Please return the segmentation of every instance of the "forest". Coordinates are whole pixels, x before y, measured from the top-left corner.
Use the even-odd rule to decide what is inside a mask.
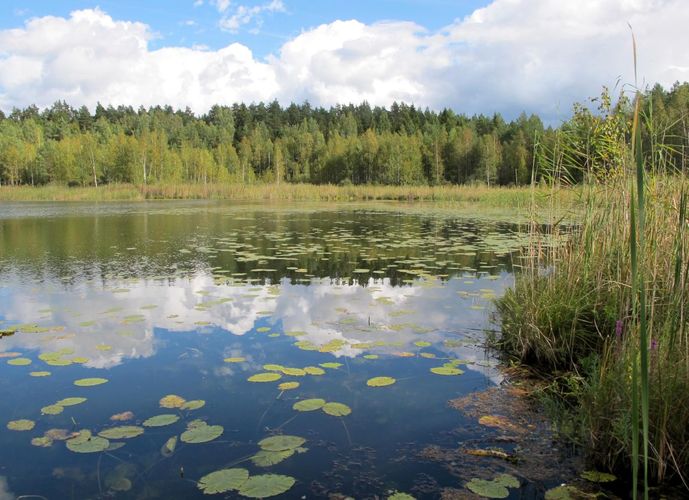
[[[623,93],[613,98],[605,87],[599,97],[573,107],[572,118],[556,127],[546,126],[538,116],[523,114],[508,123],[500,114],[468,116],[447,109],[437,112],[397,102],[388,109],[367,104],[313,107],[307,102],[283,107],[276,101],[249,105],[215,106],[199,117],[190,110],[176,110],[169,106],[133,109],[98,105],[92,113],[86,106],[75,108],[63,101],[41,111],[36,105],[0,114],[0,184],[5,185],[42,185],[95,186],[114,183],[153,184],[162,183],[300,183],[354,185],[431,185],[481,183],[487,185],[524,185],[553,173],[549,165],[563,165],[571,182],[581,181],[587,174],[603,179],[617,171],[622,155],[615,154],[616,144],[622,149],[631,128],[631,105]],[[646,92],[643,114],[645,122],[644,150],[667,169],[685,171],[689,134],[689,83],[675,84],[669,91],[657,85]]]

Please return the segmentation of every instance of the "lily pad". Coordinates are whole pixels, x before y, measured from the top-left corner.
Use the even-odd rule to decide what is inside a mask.
[[[319,367],[312,366],[308,366],[303,369],[308,375],[317,376],[324,375],[326,371]]]
[[[106,450],[109,446],[109,441],[105,438],[97,436],[92,436],[90,431],[85,430],[80,432],[79,435],[66,441],[66,445],[69,450],[78,453],[97,453]]]
[[[136,437],[144,433],[144,428],[137,426],[120,426],[102,430],[104,431],[99,432],[99,436],[109,439],[127,439]]]
[[[426,341],[418,341],[414,342],[414,345],[418,347],[430,347],[432,344],[430,342]]]
[[[221,425],[208,425],[204,423],[203,425],[196,425],[189,428],[181,434],[180,438],[182,442],[196,444],[208,442],[217,438],[223,433],[224,429]]]
[[[170,425],[177,422],[181,418],[177,415],[173,414],[162,414],[152,417],[151,417],[144,421],[142,425],[145,427],[160,427]]]
[[[224,358],[224,362],[229,363],[240,363],[246,361],[246,358],[242,357],[227,357],[229,358]]]
[[[33,429],[35,425],[34,421],[26,419],[20,419],[18,420],[10,421],[7,423],[7,427],[9,430],[20,431],[29,431]]]
[[[430,369],[431,372],[438,375],[451,376],[460,375],[464,373],[461,369],[453,367],[447,366],[442,366],[440,367],[434,367]]]
[[[261,450],[253,456],[252,455],[251,460],[257,467],[269,467],[277,464],[292,456],[295,453],[295,449],[287,449],[289,450],[276,451]]]
[[[85,378],[74,381],[74,385],[82,387],[86,387],[95,386],[107,383],[109,381],[104,378]]]
[[[587,498],[595,498],[595,495],[585,493],[574,486],[566,485],[562,485],[546,491],[545,494],[545,500],[581,500]]]
[[[293,477],[283,475],[267,474],[265,475],[258,475],[251,477],[243,484],[239,490],[239,494],[251,498],[266,498],[282,494],[292,488],[296,481]]]
[[[29,373],[29,375],[33,377],[46,377],[51,375],[51,372],[47,371],[34,371]]]
[[[63,412],[64,411],[64,407],[57,404],[53,405],[49,405],[42,408],[41,409],[41,413],[45,415],[57,415]]]
[[[321,363],[320,366],[324,368],[335,369],[337,369],[344,365],[341,364],[343,363],[333,362],[324,362],[326,363]]]
[[[307,372],[303,369],[299,368],[284,367],[282,371],[284,375],[293,376],[305,376]]]
[[[168,439],[165,444],[161,448],[161,454],[165,457],[171,456],[174,452],[179,438],[175,435]]]
[[[579,476],[588,481],[598,483],[613,482],[618,478],[611,474],[593,470],[591,471],[584,471]]]
[[[287,390],[292,390],[297,388],[301,385],[300,384],[299,382],[285,382],[278,385],[278,389],[282,391]]]
[[[80,404],[81,404],[87,401],[87,398],[81,397],[71,397],[60,400],[54,404],[62,406],[64,407],[67,406],[74,406]]]
[[[267,372],[265,373],[260,373],[250,376],[247,380],[250,382],[271,382],[279,380],[283,376],[279,373]]]
[[[14,358],[7,361],[8,366],[9,365],[16,366],[25,366],[31,364],[31,360],[27,358],[23,358],[19,357],[21,358]]]
[[[272,436],[259,441],[258,445],[264,450],[269,451],[279,451],[292,450],[297,448],[304,444],[306,440],[302,437],[289,435],[275,435],[277,436]]]
[[[506,498],[509,496],[509,492],[507,488],[501,484],[497,483],[498,482],[474,478],[465,485],[469,490],[478,495],[485,498],[490,498],[497,499]]]
[[[391,385],[395,383],[397,379],[390,377],[385,376],[376,377],[372,378],[367,381],[367,385],[371,387],[382,387]]]
[[[305,412],[318,410],[322,408],[326,403],[325,399],[316,398],[311,399],[307,399],[299,401],[293,404],[293,409],[301,412]]]
[[[494,481],[499,484],[508,488],[520,488],[520,483],[519,479],[512,475],[508,474],[501,474],[495,478]]]
[[[41,436],[43,437],[37,437],[32,439],[31,442],[32,445],[38,447],[42,447],[46,448],[52,446],[53,442],[54,442],[50,437],[46,436]]]
[[[322,409],[325,413],[332,416],[336,416],[340,417],[349,415],[352,411],[350,407],[341,403],[335,402],[330,402],[325,404]]]
[[[186,410],[196,410],[201,408],[206,405],[206,401],[204,400],[192,400],[184,403],[181,407],[181,409]]]
[[[177,395],[171,394],[167,395],[160,399],[159,404],[161,407],[170,409],[175,408],[181,408],[187,400]]]
[[[224,493],[233,490],[238,490],[249,478],[249,470],[238,468],[219,470],[206,475],[201,478],[198,483],[198,487],[206,494],[211,494]]]
[[[415,497],[406,493],[399,492],[395,492],[395,493],[388,497],[388,500],[415,500]]]

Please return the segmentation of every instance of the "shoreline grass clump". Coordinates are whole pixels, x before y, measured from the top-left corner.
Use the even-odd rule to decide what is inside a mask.
[[[557,420],[588,454],[591,461],[630,480],[634,499],[640,491],[648,499],[650,485],[680,484],[689,492],[689,223],[687,208],[689,182],[685,176],[658,174],[666,169],[642,153],[642,134],[648,132],[637,94],[628,129],[611,148],[622,152],[616,172],[584,189],[582,220],[564,246],[542,247],[535,223],[533,243],[525,253],[522,271],[516,277],[515,286],[496,302],[503,332],[495,343],[508,356],[532,368],[547,378],[546,398],[557,411]],[[552,161],[564,170],[569,151],[563,146],[564,153]]]

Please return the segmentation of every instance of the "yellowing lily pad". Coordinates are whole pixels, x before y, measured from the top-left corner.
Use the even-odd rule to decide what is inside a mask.
[[[223,493],[234,490],[238,490],[249,478],[249,470],[238,468],[219,470],[206,475],[201,478],[198,483],[198,487],[206,494],[212,494]]]
[[[295,479],[289,476],[270,474],[260,475],[250,477],[239,489],[239,494],[251,498],[267,498],[285,493],[295,484]]]
[[[303,369],[308,375],[317,376],[324,375],[326,371],[319,367],[312,366],[308,366]]]
[[[181,408],[187,400],[177,395],[171,394],[167,395],[160,399],[159,405],[164,408]]]
[[[7,429],[15,431],[29,431],[33,429],[35,425],[34,421],[26,419],[21,419],[17,420],[11,421],[7,423]]]
[[[206,401],[204,400],[192,400],[184,403],[181,407],[181,409],[186,410],[196,410],[201,408],[206,405]]]
[[[372,378],[367,381],[367,385],[371,387],[382,387],[391,385],[395,383],[396,379],[391,377],[381,376]]]
[[[177,415],[173,414],[162,414],[152,417],[151,417],[144,421],[142,425],[145,427],[160,427],[170,425],[178,421],[181,418]]]
[[[321,367],[331,369],[337,369],[341,367],[342,365],[342,363],[332,362],[327,362],[319,364]]]
[[[267,372],[265,373],[260,373],[250,376],[247,380],[250,382],[271,382],[279,380],[283,376],[279,373]]]
[[[104,431],[99,432],[99,436],[109,439],[127,439],[136,437],[144,433],[144,428],[137,426],[121,426],[102,430]]]
[[[46,377],[51,375],[51,372],[47,371],[34,371],[29,373],[29,375],[33,377]]]
[[[453,367],[447,366],[442,366],[440,367],[434,367],[430,369],[431,372],[438,375],[449,376],[460,375],[464,373],[461,369]]]
[[[87,398],[81,397],[68,397],[70,398],[65,398],[55,403],[57,405],[64,406],[62,407],[69,406],[74,406],[80,404],[81,404],[87,401]]]
[[[31,364],[31,360],[27,358],[23,358],[19,357],[21,358],[14,358],[7,361],[8,366],[9,365],[16,366],[24,366],[29,365]]]
[[[426,341],[417,341],[413,343],[418,347],[430,347],[432,344],[430,342]]]
[[[242,357],[227,357],[229,358],[224,358],[224,362],[229,363],[240,363],[246,361],[246,358]]]
[[[300,368],[296,368],[284,367],[282,371],[285,375],[292,376],[304,376],[306,375],[306,371]]]
[[[318,410],[322,408],[327,402],[323,399],[317,398],[307,399],[299,401],[293,404],[293,409],[301,412],[305,412]]]
[[[270,327],[260,327],[256,329],[257,332],[262,333],[268,332],[270,331]]]
[[[161,448],[161,454],[165,457],[171,456],[174,452],[179,438],[175,435],[168,439],[165,444]]]
[[[64,411],[64,407],[56,404],[54,405],[49,405],[42,408],[41,409],[41,413],[45,415],[57,415],[63,412]]]
[[[282,451],[295,449],[303,445],[306,441],[303,437],[288,435],[275,435],[277,436],[272,436],[259,441],[258,445],[264,450],[269,451]]]
[[[109,381],[104,378],[85,378],[74,381],[74,385],[82,387],[86,387],[95,386],[107,383]]]
[[[341,403],[334,402],[330,402],[323,405],[322,410],[327,414],[333,416],[348,416],[351,412],[351,408]]]
[[[290,390],[298,388],[301,384],[298,382],[285,382],[278,385],[278,389],[282,391],[286,390]]]
[[[32,439],[31,442],[32,445],[38,447],[42,447],[46,448],[52,446],[53,442],[54,442],[50,437],[46,436],[41,436],[43,437],[37,437]]]

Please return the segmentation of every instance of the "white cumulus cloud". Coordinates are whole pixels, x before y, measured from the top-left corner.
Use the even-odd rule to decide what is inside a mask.
[[[689,32],[684,25],[689,16],[689,3],[684,0],[586,0],[554,2],[550,0],[498,0],[462,19],[456,19],[440,30],[430,31],[415,23],[394,21],[367,24],[354,20],[336,21],[300,32],[267,59],[257,59],[246,45],[235,43],[217,50],[168,46],[151,50],[152,28],[139,22],[116,20],[100,9],[77,10],[67,18],[49,16],[30,19],[20,28],[0,31],[0,108],[5,110],[34,103],[42,107],[62,98],[74,105],[114,104],[142,105],[169,104],[204,113],[211,105],[277,99],[284,103],[307,100],[319,106],[366,100],[375,105],[389,105],[394,100],[435,108],[451,107],[461,112],[474,113],[499,111],[511,117],[523,110],[539,113],[553,122],[568,115],[572,102],[597,94],[602,84],[614,85],[617,80],[633,84],[630,22],[639,43],[639,75],[642,82],[668,84],[689,79]],[[216,0],[215,8],[224,8],[224,28],[233,31],[245,25],[257,26],[263,13],[285,9],[281,0],[275,0],[252,7]]]

